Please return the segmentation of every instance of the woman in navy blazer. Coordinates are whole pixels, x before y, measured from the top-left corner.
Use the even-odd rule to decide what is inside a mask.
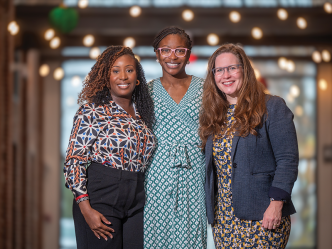
[[[202,112],[200,118],[200,135],[205,149],[206,163],[206,182],[205,186],[207,213],[208,221],[212,226],[214,240],[217,248],[227,247],[240,248],[285,248],[289,236],[291,223],[290,215],[296,212],[291,199],[292,188],[297,177],[299,159],[296,133],[293,121],[293,115],[282,98],[265,94],[262,84],[258,82],[248,57],[240,46],[232,44],[225,44],[216,50],[209,60],[208,67],[208,74],[204,86]]]

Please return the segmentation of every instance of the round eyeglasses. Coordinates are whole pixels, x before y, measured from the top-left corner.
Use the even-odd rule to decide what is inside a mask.
[[[190,49],[186,48],[178,48],[174,49],[168,48],[163,47],[165,48],[158,48],[158,51],[159,49],[161,55],[165,57],[169,57],[172,53],[173,51],[175,55],[175,56],[180,57],[184,57],[189,49],[190,52]]]
[[[220,76],[224,75],[224,74],[227,69],[228,74],[232,75],[235,74],[240,71],[240,66],[241,68],[242,64],[234,64],[236,65],[232,65],[225,67],[223,67],[213,68],[212,71],[215,76]]]

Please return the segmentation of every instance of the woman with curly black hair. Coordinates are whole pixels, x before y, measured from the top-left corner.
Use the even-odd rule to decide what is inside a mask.
[[[144,182],[144,173],[148,161],[155,146],[155,138],[150,129],[153,121],[153,103],[149,94],[142,68],[130,48],[121,46],[109,46],[100,56],[85,80],[83,89],[79,96],[78,102],[81,106],[74,117],[74,123],[66,155],[64,171],[66,185],[74,193],[73,213],[77,244],[78,249],[85,248],[126,248],[130,249],[143,248],[143,210],[145,201]]]

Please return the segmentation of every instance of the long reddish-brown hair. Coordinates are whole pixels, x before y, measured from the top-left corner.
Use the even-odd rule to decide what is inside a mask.
[[[242,80],[242,85],[240,88],[234,115],[235,119],[235,123],[231,130],[235,130],[240,137],[245,137],[250,133],[254,135],[257,135],[255,128],[260,126],[263,121],[263,117],[266,112],[265,95],[263,85],[257,81],[253,68],[248,57],[239,45],[231,44],[224,44],[216,50],[210,58],[208,64],[208,71],[203,90],[202,109],[200,115],[200,128],[199,133],[202,141],[202,145],[204,149],[207,140],[210,135],[219,136],[225,131],[226,125],[227,111],[229,107],[229,104],[224,93],[220,91],[215,82],[215,79],[212,70],[215,66],[215,61],[218,56],[224,53],[231,53],[235,55],[242,66],[241,70],[243,75]]]

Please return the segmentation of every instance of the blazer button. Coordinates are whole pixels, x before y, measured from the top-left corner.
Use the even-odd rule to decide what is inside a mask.
[[[236,168],[237,168],[237,163],[233,163],[233,167]]]

